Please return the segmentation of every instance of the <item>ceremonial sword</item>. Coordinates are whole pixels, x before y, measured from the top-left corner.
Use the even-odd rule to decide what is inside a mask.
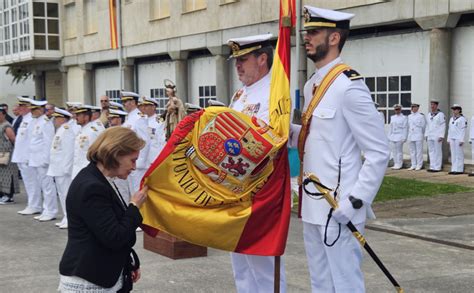
[[[350,220],[346,225],[354,236],[365,249],[367,252],[390,281],[395,288],[398,293],[404,293],[404,291],[382,262],[375,253],[369,245],[364,237],[357,229]],[[319,195],[323,196],[334,210],[337,209],[338,205],[337,201],[330,195],[330,189],[326,187],[321,183],[316,175],[312,173],[304,173],[307,178],[303,184],[307,185],[306,184],[311,181],[321,194]]]

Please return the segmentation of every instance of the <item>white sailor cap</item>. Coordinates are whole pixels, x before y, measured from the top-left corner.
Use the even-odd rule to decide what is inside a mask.
[[[377,108],[381,105],[379,103],[375,102],[374,103],[375,107]]]
[[[185,103],[185,108],[187,112],[195,112],[202,109],[200,106],[193,104],[189,103]]]
[[[101,107],[97,106],[89,106],[89,108],[90,108],[92,112],[99,112],[101,111]]]
[[[417,103],[413,103],[412,102],[411,107],[418,107],[421,106]]]
[[[113,101],[110,101],[109,104],[109,108],[112,109],[124,109],[124,108],[123,104]]]
[[[128,113],[124,111],[120,110],[112,109],[109,110],[108,118],[120,117],[124,117],[128,115]]]
[[[81,107],[82,105],[82,103],[80,102],[66,102],[66,105],[70,108],[74,108]]]
[[[354,14],[348,13],[332,10],[324,9],[305,5],[303,9],[304,22],[304,26],[303,30],[310,30],[324,28],[332,28],[349,29],[350,25],[350,21],[354,16]]]
[[[226,106],[223,102],[215,100],[208,100],[208,105],[211,106]]]
[[[439,104],[439,100],[433,99],[431,99],[430,102],[431,103]]]
[[[48,102],[46,100],[42,101],[35,100],[31,100],[30,104],[32,104],[28,107],[31,109],[35,109],[40,107],[44,107]]]
[[[239,57],[265,47],[272,46],[270,39],[274,36],[269,33],[267,34],[257,35],[239,38],[233,38],[228,40],[227,43],[232,51],[232,53],[229,59]]]
[[[76,114],[87,112],[91,112],[92,109],[90,108],[93,106],[87,105],[80,105],[82,106],[75,107],[73,113]]]
[[[72,114],[65,110],[57,107],[54,108],[54,113],[50,115],[52,115],[54,117],[61,117],[65,118],[68,117],[72,117]]]
[[[142,99],[142,104],[149,105],[156,105],[154,106],[158,105],[158,101],[156,99],[145,96],[143,96]]]
[[[453,104],[451,108],[451,109],[455,110],[456,109],[462,110],[462,107],[458,104]]]
[[[399,104],[394,104],[393,107],[393,109],[400,109],[403,107]]]
[[[134,100],[138,102],[138,101],[140,97],[137,93],[132,92],[122,91],[121,94],[121,100],[124,101],[130,100]]]
[[[17,96],[18,101],[18,105],[24,105],[29,106],[31,103],[32,99],[23,97],[24,96]]]

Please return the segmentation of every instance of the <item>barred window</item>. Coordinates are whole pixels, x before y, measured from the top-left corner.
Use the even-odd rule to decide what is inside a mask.
[[[394,114],[393,105],[398,104],[402,104],[402,113],[407,116],[411,111],[411,76],[407,75],[405,76],[389,76],[367,77],[365,78],[365,82],[370,92],[373,101],[379,104],[378,110],[384,114],[385,123],[390,123],[390,117]]]
[[[216,100],[216,86],[214,85],[210,86],[199,86],[199,106],[203,108],[207,107],[208,105],[208,101],[211,100]]]
[[[166,95],[166,93],[165,88],[157,88],[153,89],[150,89],[150,97],[155,98],[158,102],[157,110],[157,114],[159,115],[165,112],[166,108],[166,103],[168,102],[168,98]]]

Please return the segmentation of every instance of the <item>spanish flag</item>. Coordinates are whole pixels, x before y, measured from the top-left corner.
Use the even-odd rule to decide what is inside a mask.
[[[116,0],[109,0],[109,18],[110,32],[111,48],[113,49],[117,49],[118,47],[117,23],[117,13]]]
[[[284,253],[289,226],[291,198],[289,166],[286,146],[289,130],[290,110],[291,106],[289,84],[290,25],[283,28],[287,31],[283,35],[281,30],[273,65],[270,104],[270,126],[260,120],[225,107],[210,107],[187,116],[179,123],[165,147],[145,175],[142,183],[149,186],[149,197],[140,210],[143,217],[143,231],[153,236],[162,231],[189,242],[203,246],[241,253],[268,256],[278,256]],[[288,4],[280,10],[291,17],[294,6],[282,0],[281,5]]]

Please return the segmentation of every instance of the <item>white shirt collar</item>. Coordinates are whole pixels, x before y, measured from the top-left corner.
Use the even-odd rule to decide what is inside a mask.
[[[317,80],[322,80],[330,70],[332,68],[337,64],[342,63],[342,61],[341,57],[338,57],[336,58],[324,66],[319,69],[316,69],[315,73],[316,71]]]

